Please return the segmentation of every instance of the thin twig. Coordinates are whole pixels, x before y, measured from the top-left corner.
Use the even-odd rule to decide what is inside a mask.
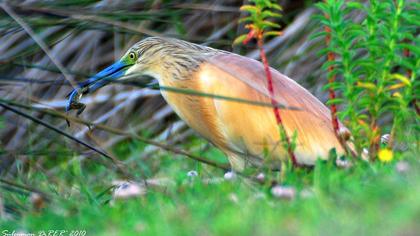
[[[6,104],[6,100],[0,99],[0,106],[10,111],[26,118],[34,122],[42,125],[47,128],[52,130],[78,143],[99,154],[110,160],[114,164],[118,171],[122,174],[127,178],[129,178],[133,179],[133,176],[126,171],[124,167],[122,162],[101,150],[100,150],[85,142],[63,131],[58,128],[51,125],[35,117],[15,109],[12,107]]]
[[[1,183],[14,187],[15,188],[26,190],[25,191],[37,193],[43,196],[46,200],[50,200],[51,198],[52,197],[48,194],[37,189],[33,187],[20,184],[13,182],[9,180],[3,179],[1,177],[0,182]]]
[[[0,106],[1,106],[5,109],[24,117],[34,122],[42,125],[76,142],[100,154],[115,163],[116,163],[116,160],[103,151],[100,150],[88,144],[83,141],[78,139],[67,133],[63,131],[58,128],[51,125],[35,117],[31,116],[12,107],[2,102],[0,102]]]
[[[224,170],[230,170],[229,166],[224,164],[218,163],[192,154],[183,150],[171,147],[171,146],[164,144],[142,137],[138,135],[121,130],[103,125],[97,124],[92,123],[94,122],[87,121],[83,119],[67,115],[63,113],[48,109],[38,108],[12,101],[8,101],[0,98],[0,105],[7,103],[13,106],[21,107],[27,109],[33,109],[44,113],[53,116],[62,118],[67,119],[73,122],[79,123],[99,129],[105,131],[115,134],[124,136],[141,141],[141,142],[156,146],[173,153],[185,156],[189,158],[206,164]]]

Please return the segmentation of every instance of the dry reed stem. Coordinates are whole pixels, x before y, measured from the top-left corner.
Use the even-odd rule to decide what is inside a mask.
[[[74,80],[72,76],[68,71],[61,63],[51,52],[48,47],[43,40],[38,37],[29,25],[24,22],[6,3],[1,3],[0,6],[3,10],[21,26],[27,33],[40,47],[51,60],[57,67],[63,75],[69,82],[72,86],[73,88],[77,88],[77,84]]]

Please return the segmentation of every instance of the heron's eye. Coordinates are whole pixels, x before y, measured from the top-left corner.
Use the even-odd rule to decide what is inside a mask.
[[[131,60],[135,60],[136,58],[136,54],[134,52],[130,52],[128,56]]]

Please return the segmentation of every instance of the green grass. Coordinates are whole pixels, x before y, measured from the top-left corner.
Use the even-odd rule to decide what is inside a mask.
[[[151,175],[153,162],[159,163],[158,171],[153,174],[153,178],[164,177],[169,178],[175,183],[164,187],[149,188],[147,194],[141,197],[124,200],[112,200],[112,191],[107,191],[112,181],[119,178],[114,172],[91,161],[76,161],[71,164],[61,164],[60,171],[49,177],[42,172],[33,172],[29,170],[27,175],[19,180],[50,194],[52,199],[41,212],[33,211],[29,196],[9,191],[3,191],[4,202],[15,209],[7,220],[2,219],[0,225],[1,230],[20,230],[31,233],[48,230],[66,230],[67,235],[72,230],[86,230],[87,235],[132,235],[136,233],[143,235],[283,235],[291,234],[312,235],[361,235],[413,235],[420,230],[420,187],[419,164],[415,157],[416,153],[407,154],[406,160],[410,165],[409,170],[403,173],[396,171],[396,161],[388,164],[376,163],[369,165],[358,162],[355,167],[345,170],[336,168],[332,162],[318,162],[313,171],[287,171],[283,184],[296,187],[297,191],[296,198],[292,200],[280,199],[271,195],[269,186],[252,183],[242,178],[210,184],[204,181],[209,178],[222,178],[224,173],[179,156],[172,156],[168,154],[156,155],[147,160],[133,160],[132,166],[141,166],[146,175]],[[134,155],[144,149],[143,145],[130,143],[116,152],[127,156]],[[221,158],[222,154],[213,147],[203,154]],[[199,171],[199,176],[192,179],[185,174],[192,169]],[[312,193],[307,196],[301,196],[301,190]],[[133,167],[139,172],[141,167]]]

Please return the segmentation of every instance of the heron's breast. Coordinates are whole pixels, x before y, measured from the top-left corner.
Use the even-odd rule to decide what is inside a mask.
[[[178,91],[162,91],[162,95],[178,116],[188,124],[188,125],[202,136],[210,141],[219,147],[223,146],[225,142],[219,130],[219,126],[215,117],[216,113],[211,98],[198,95],[201,93],[207,93],[203,91],[197,86],[196,81],[184,81],[179,81],[161,82],[161,86],[174,88]],[[191,95],[182,91],[193,91],[198,94]]]
[[[207,93],[218,95],[228,98],[239,99],[243,101],[233,101],[222,98],[216,98],[212,99],[212,103],[219,131],[223,136],[227,144],[227,148],[238,152],[255,156],[263,156],[266,149],[277,156],[281,155],[281,145],[278,144],[278,132],[276,127],[275,118],[272,113],[272,109],[266,106],[250,104],[249,102],[254,101],[261,102],[259,101],[269,102],[269,100],[255,90],[251,89],[248,85],[222,72],[220,74],[216,69],[209,67],[204,67],[199,75],[201,88]]]

